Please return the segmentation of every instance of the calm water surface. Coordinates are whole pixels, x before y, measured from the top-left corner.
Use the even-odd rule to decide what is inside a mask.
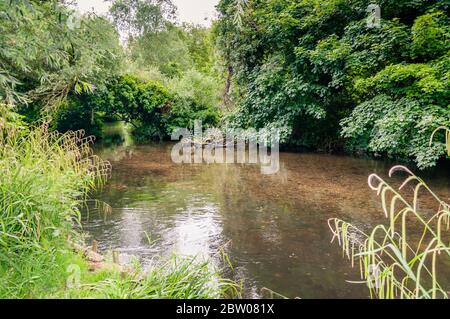
[[[384,220],[378,197],[367,187],[367,176],[374,171],[384,177],[392,164],[343,156],[312,154],[280,153],[281,167],[279,174],[262,176],[257,165],[223,164],[205,165],[179,165],[172,163],[170,156],[172,144],[161,144],[137,146],[120,130],[98,146],[96,152],[113,164],[112,179],[95,197],[112,205],[113,212],[106,217],[92,212],[83,217],[83,226],[89,236],[96,239],[103,251],[114,249],[119,251],[124,260],[136,255],[144,264],[155,256],[175,253],[216,259],[218,250],[224,246],[234,266],[233,279],[244,279],[246,297],[261,298],[261,288],[266,287],[290,298],[367,298],[368,294],[364,285],[349,284],[346,280],[359,280],[359,271],[352,269],[336,244],[330,244],[331,236],[327,224],[329,218],[338,217],[366,229]],[[426,179],[444,198],[449,199],[450,183],[448,172],[425,175]]]

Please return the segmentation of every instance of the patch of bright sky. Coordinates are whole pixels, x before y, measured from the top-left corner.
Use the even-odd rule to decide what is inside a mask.
[[[174,4],[178,7],[178,21],[198,24],[205,26],[209,26],[216,16],[217,14],[215,7],[218,4],[219,0],[172,0]],[[103,0],[77,0],[77,6],[81,12],[94,12],[100,15],[106,14],[110,6],[110,3]]]

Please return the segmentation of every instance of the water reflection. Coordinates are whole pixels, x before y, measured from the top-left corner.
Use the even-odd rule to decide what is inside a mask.
[[[169,232],[167,237],[161,239],[167,242],[173,239],[173,250],[179,254],[183,255],[198,256],[204,258],[211,258],[218,252],[212,248],[216,247],[221,241],[222,226],[218,217],[218,208],[213,205],[206,202],[200,207],[197,205],[189,205],[185,211],[180,211],[180,215],[175,218],[173,229]]]
[[[138,146],[131,144],[116,146],[99,146],[97,153],[113,163],[113,175],[107,186],[96,196],[113,207],[113,212],[106,220],[95,214],[84,222],[85,230],[99,241],[101,250],[117,249],[126,257],[139,256],[144,263],[155,256],[175,253],[213,258],[220,247],[228,243],[227,251],[235,267],[234,278],[245,278],[246,297],[258,297],[261,287],[267,287],[288,297],[317,298],[363,298],[368,296],[364,286],[348,284],[345,280],[358,280],[358,274],[343,257],[338,247],[329,244],[331,237],[326,221],[332,217],[339,217],[365,229],[383,220],[379,199],[367,188],[367,176],[374,171],[385,177],[390,165],[382,162],[357,159],[349,157],[312,154],[281,153],[281,171],[275,175],[262,175],[257,165],[177,165],[170,161],[171,144],[161,144]],[[442,174],[429,180],[442,196],[449,194],[450,187],[448,178]]]

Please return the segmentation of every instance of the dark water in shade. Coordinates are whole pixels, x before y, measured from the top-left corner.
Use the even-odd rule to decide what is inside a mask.
[[[144,262],[157,255],[180,254],[214,258],[219,248],[224,245],[234,267],[233,278],[245,278],[245,297],[260,297],[261,288],[267,287],[289,298],[368,298],[366,286],[345,282],[359,280],[359,270],[352,268],[336,244],[330,244],[331,236],[327,224],[329,218],[337,217],[353,223],[364,230],[385,220],[379,199],[367,186],[367,176],[375,171],[385,178],[392,164],[343,156],[284,153],[280,155],[281,171],[274,175],[261,175],[259,166],[235,164],[193,165],[177,165],[172,162],[170,156],[172,144],[162,144],[135,146],[118,126],[116,134],[97,147],[97,154],[111,161],[113,168],[112,177],[106,187],[95,196],[113,206],[113,213],[105,218],[91,211],[89,219],[84,215],[84,230],[98,241],[102,250],[117,249],[123,257],[137,256]],[[425,179],[447,200],[450,196],[449,171],[425,175]],[[150,245],[148,236],[155,242]]]

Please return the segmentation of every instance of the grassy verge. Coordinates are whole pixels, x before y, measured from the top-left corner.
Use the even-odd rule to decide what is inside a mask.
[[[180,258],[175,256],[167,260],[156,263],[143,272],[138,266],[124,273],[114,269],[107,269],[93,273],[89,272],[85,268],[81,270],[81,282],[74,287],[59,291],[51,296],[57,298],[80,298],[125,299],[209,299],[239,296],[239,290],[233,282],[220,278],[218,272],[214,270],[208,262],[199,262],[192,258]]]

